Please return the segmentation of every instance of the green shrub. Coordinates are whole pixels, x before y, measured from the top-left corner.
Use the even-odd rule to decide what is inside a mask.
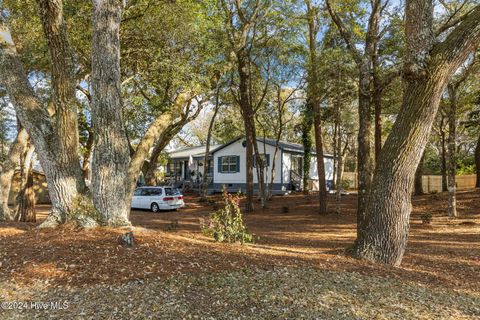
[[[352,181],[344,179],[342,179],[340,183],[339,189],[340,188],[342,190],[349,190],[351,188],[352,182]]]
[[[79,226],[88,228],[90,227],[97,227],[100,220],[100,215],[94,206],[91,197],[88,195],[77,195],[73,200],[72,209],[70,213],[70,220]]]
[[[238,195],[233,195],[229,194],[224,190],[223,194],[224,202],[224,207],[210,214],[210,218],[205,222],[201,222],[202,232],[208,236],[214,237],[215,241],[233,243],[237,242],[244,243],[249,243],[253,242],[253,237],[247,230],[246,226],[244,225],[241,211],[239,205],[240,199]]]

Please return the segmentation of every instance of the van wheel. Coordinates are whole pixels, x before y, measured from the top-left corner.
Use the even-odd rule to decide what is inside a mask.
[[[152,203],[151,206],[151,211],[156,213],[157,212],[161,211],[160,210],[159,205],[156,203]]]

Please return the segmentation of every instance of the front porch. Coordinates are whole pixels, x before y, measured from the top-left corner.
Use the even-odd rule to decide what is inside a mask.
[[[164,182],[170,185],[180,188],[185,191],[189,190],[200,191],[202,187],[204,166],[204,158],[198,158],[184,158],[170,159],[166,167]],[[213,182],[213,160],[209,158],[208,162],[207,177],[208,189],[209,193],[214,193]]]

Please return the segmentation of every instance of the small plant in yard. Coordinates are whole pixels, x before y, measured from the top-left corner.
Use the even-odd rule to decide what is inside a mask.
[[[432,214],[430,213],[423,213],[420,217],[422,221],[423,224],[430,224],[432,221]]]
[[[179,228],[179,224],[178,220],[174,219],[175,220],[171,220],[169,225],[167,229],[170,231],[173,231],[178,229]]]
[[[350,180],[342,179],[339,186],[337,186],[341,189],[339,190],[348,190],[350,189],[352,184]]]
[[[79,195],[74,198],[71,212],[70,216],[71,222],[73,222],[77,225],[84,228],[90,228],[98,226],[98,221],[100,221],[100,216],[98,212],[93,205],[91,197],[88,195]]]
[[[210,214],[210,218],[205,221],[201,221],[202,232],[208,236],[214,237],[215,241],[233,243],[237,242],[244,243],[249,243],[253,242],[253,237],[247,230],[246,226],[244,224],[242,214],[239,206],[240,196],[228,194],[224,189],[223,193],[224,203],[224,207]]]

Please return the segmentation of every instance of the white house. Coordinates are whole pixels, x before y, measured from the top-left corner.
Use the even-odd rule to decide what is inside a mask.
[[[303,156],[304,150],[303,145],[279,141],[277,154],[274,160],[276,142],[272,139],[257,138],[258,149],[266,162],[265,175],[265,181],[270,184],[273,164],[275,160],[275,173],[272,189],[274,193],[286,193],[293,190],[300,190],[302,186]],[[228,143],[211,147],[208,164],[209,168],[209,192],[220,192],[224,187],[233,192],[240,190],[245,191],[246,185],[246,141],[242,136]],[[169,162],[167,166],[167,178],[177,183],[190,183],[194,188],[199,186],[204,163],[205,147],[192,147],[173,151],[169,153]],[[313,189],[318,189],[318,176],[315,152],[313,153],[309,176]],[[327,185],[331,185],[333,178],[333,155],[324,155]],[[254,168],[254,176],[255,190],[258,177]]]

